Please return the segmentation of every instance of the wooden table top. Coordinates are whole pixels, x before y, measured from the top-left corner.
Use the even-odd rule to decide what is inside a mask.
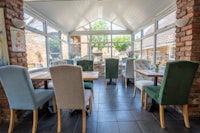
[[[52,79],[49,71],[47,70],[45,71],[40,71],[32,73],[30,73],[30,76],[32,80],[51,80]],[[82,76],[84,80],[90,80],[90,81],[94,80],[98,80],[99,74],[99,72],[97,71],[83,71]]]
[[[163,77],[164,73],[162,72],[155,72],[155,70],[143,70],[135,69],[135,71],[145,76],[152,77]]]

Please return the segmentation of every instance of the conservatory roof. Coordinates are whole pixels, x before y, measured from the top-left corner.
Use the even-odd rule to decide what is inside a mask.
[[[163,11],[168,9],[170,7],[176,5],[175,0],[25,0],[25,6],[39,14],[41,14],[50,21],[54,23],[61,29],[66,33],[74,31],[82,26],[83,26],[98,19],[104,19],[120,26],[124,28],[129,31],[134,31],[139,27],[143,26],[148,23],[151,23],[155,17]]]

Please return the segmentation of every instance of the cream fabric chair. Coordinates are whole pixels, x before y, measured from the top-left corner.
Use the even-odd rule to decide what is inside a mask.
[[[53,85],[54,83],[54,88],[56,99],[57,106],[58,110],[58,124],[57,131],[60,132],[61,132],[61,109],[81,109],[82,111],[82,133],[85,133],[86,131],[86,105],[89,101],[89,105],[90,113],[92,110],[92,95],[91,90],[88,90],[84,89],[83,81],[82,76],[82,70],[81,66],[63,65],[59,65],[61,66],[55,66],[50,68],[50,72],[52,77]]]
[[[136,90],[139,89],[141,90],[141,108],[144,104],[144,91],[145,87],[150,85],[154,85],[154,81],[153,83],[152,78],[145,76],[142,75],[136,72],[134,74],[134,98],[136,95]],[[142,59],[136,59],[138,60],[134,60],[134,69],[145,70],[151,69],[150,68],[151,64],[150,61]]]
[[[134,76],[134,67],[133,63],[134,59],[127,59],[126,62],[126,67],[124,71],[122,69],[122,74],[124,81],[125,88],[127,88],[127,80],[128,78],[132,78],[133,80]]]

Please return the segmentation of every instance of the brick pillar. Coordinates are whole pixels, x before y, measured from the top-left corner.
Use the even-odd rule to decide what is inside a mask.
[[[10,27],[13,26],[11,20],[13,18],[17,18],[22,20],[24,19],[23,14],[23,0],[0,0],[0,8],[3,8],[4,10],[4,14],[7,39],[8,48],[10,64],[13,65],[27,66],[26,53],[24,52],[13,52],[12,49],[11,36],[10,31]],[[0,83],[0,121],[1,123],[1,119],[5,119],[3,120],[9,119],[9,107],[8,103],[7,98],[5,95],[5,93]],[[23,30],[25,29],[20,29]]]
[[[189,18],[189,21],[187,25],[183,27],[176,27],[176,60],[188,60],[193,61],[200,62],[200,0],[177,0],[177,19],[184,18]],[[199,68],[194,80],[189,97],[189,116],[199,117],[200,115],[200,68]]]

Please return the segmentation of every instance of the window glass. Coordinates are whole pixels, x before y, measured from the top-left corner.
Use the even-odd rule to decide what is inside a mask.
[[[144,36],[154,32],[155,28],[155,24],[152,24],[150,25],[143,30],[143,34]]]
[[[166,65],[166,62],[170,61],[175,60],[175,28],[168,30],[157,35],[157,44],[156,59],[157,59],[156,61],[157,63],[160,62],[162,66],[163,65]]]
[[[141,32],[139,32],[135,34],[134,39],[136,40],[141,38]]]
[[[63,41],[61,43],[62,47],[62,51],[63,59],[68,59],[69,57],[68,50],[68,46],[67,42]]]
[[[43,29],[44,25],[43,22],[38,20],[38,19],[35,18],[31,16],[26,13],[24,13],[24,20],[27,26],[28,26],[34,29],[38,30],[42,32],[44,31],[44,27]]]
[[[110,22],[105,21],[105,20],[100,19],[91,23],[91,30],[111,30],[111,26]]]
[[[60,34],[59,34],[58,30],[57,30],[54,28],[48,25],[47,28],[47,33],[52,36],[57,37],[59,38]]]
[[[39,34],[26,30],[25,29],[26,43],[27,60],[28,66],[29,71],[30,69],[34,69],[43,67],[47,67],[46,58],[46,49],[45,40],[45,36]]]
[[[141,41],[134,41],[134,58],[136,59],[140,59],[141,51]]]
[[[62,59],[61,50],[61,42],[58,40],[54,38],[48,37],[47,38],[48,52],[49,60],[49,64],[51,64],[51,61],[55,61],[61,59]]]
[[[127,30],[123,28],[122,27],[112,23],[112,30]]]
[[[153,53],[154,40],[154,36],[150,36],[150,37],[144,39],[142,45],[142,59],[146,59],[151,61],[152,63],[154,59],[154,53],[153,55],[154,51]]]
[[[173,24],[176,20],[176,12],[175,11],[171,13],[158,21],[158,29],[166,27],[168,25]]]

